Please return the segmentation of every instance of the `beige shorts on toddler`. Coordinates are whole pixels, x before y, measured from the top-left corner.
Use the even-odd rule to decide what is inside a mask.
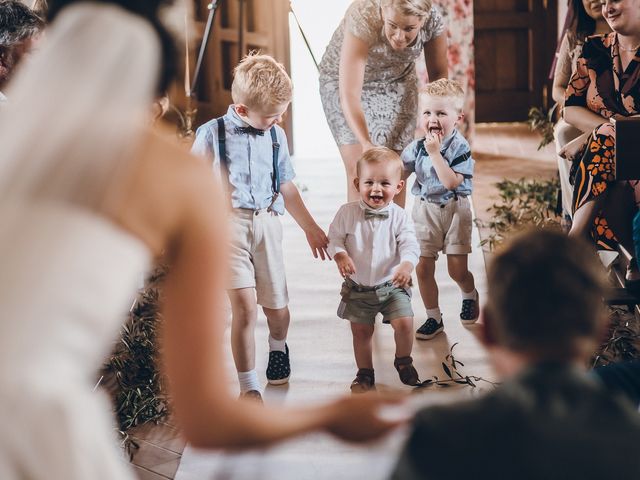
[[[467,254],[471,253],[472,216],[469,197],[459,196],[457,200],[452,199],[447,203],[442,205],[419,199],[415,201],[412,214],[417,238],[420,245],[421,256],[437,259],[439,251],[445,254]]]
[[[234,209],[230,217],[231,223],[230,274],[229,289],[256,288],[257,303],[266,308],[277,309],[287,306],[288,302],[288,295],[285,274],[282,246],[282,226],[277,214],[265,210]]]

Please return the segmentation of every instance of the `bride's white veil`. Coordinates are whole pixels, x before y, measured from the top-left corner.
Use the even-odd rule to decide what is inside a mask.
[[[0,205],[24,201],[67,202],[91,209],[101,209],[132,160],[131,156],[151,103],[160,66],[160,48],[157,36],[150,24],[141,18],[113,5],[80,2],[63,10],[46,32],[41,48],[28,59],[7,90],[8,103],[0,109]]]

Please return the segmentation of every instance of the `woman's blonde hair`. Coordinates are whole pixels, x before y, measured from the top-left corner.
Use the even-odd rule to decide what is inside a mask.
[[[403,15],[408,16],[414,16],[423,18],[429,16],[432,8],[432,0],[380,0],[381,7],[391,7]]]
[[[292,98],[292,82],[283,65],[279,63],[270,56],[252,52],[241,60],[234,70],[234,78],[231,90],[233,102],[237,104],[241,103],[250,108],[258,108],[271,107],[290,102]]]

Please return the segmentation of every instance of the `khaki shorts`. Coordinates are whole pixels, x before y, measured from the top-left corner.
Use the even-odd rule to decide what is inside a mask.
[[[439,251],[445,254],[462,255],[471,253],[472,216],[469,197],[459,196],[457,200],[452,199],[447,203],[442,205],[433,203],[420,199],[416,199],[413,209],[412,216],[415,226],[416,236],[420,245],[421,256],[437,259]]]
[[[394,319],[413,316],[410,290],[394,286],[391,281],[372,287],[363,287],[346,278],[340,293],[342,300],[339,305],[337,314],[339,318],[348,320],[354,323],[374,325],[377,313],[383,313],[383,323],[389,323]]]
[[[282,226],[277,215],[266,210],[234,209],[231,215],[230,281],[228,285],[228,289],[256,288],[257,303],[267,308],[278,309],[288,305],[288,297],[282,247]]]

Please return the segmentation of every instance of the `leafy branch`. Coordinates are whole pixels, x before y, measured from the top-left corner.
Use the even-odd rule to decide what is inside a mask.
[[[516,181],[506,179],[495,184],[499,192],[500,200],[492,205],[488,210],[492,215],[491,221],[480,225],[490,229],[491,233],[479,245],[488,245],[491,250],[504,241],[513,231],[527,227],[534,226],[540,228],[560,228],[560,217],[554,209],[557,203],[559,188],[559,181],[557,177],[550,180],[540,180],[522,178]]]
[[[487,383],[495,387],[500,384],[488,380],[482,377],[473,375],[464,375],[458,370],[458,366],[464,366],[464,363],[455,358],[453,351],[458,343],[458,341],[451,346],[449,353],[441,364],[443,370],[448,378],[441,379],[437,376],[433,376],[421,382],[417,387],[420,389],[433,386],[444,387],[448,387],[457,384],[468,386],[472,388],[476,388],[478,383],[483,382]]]
[[[542,107],[530,107],[528,114],[528,123],[531,130],[539,133],[542,137],[537,149],[540,150],[554,141],[554,124],[555,126],[554,117],[557,104],[553,104],[555,105],[550,109],[548,111]]]

